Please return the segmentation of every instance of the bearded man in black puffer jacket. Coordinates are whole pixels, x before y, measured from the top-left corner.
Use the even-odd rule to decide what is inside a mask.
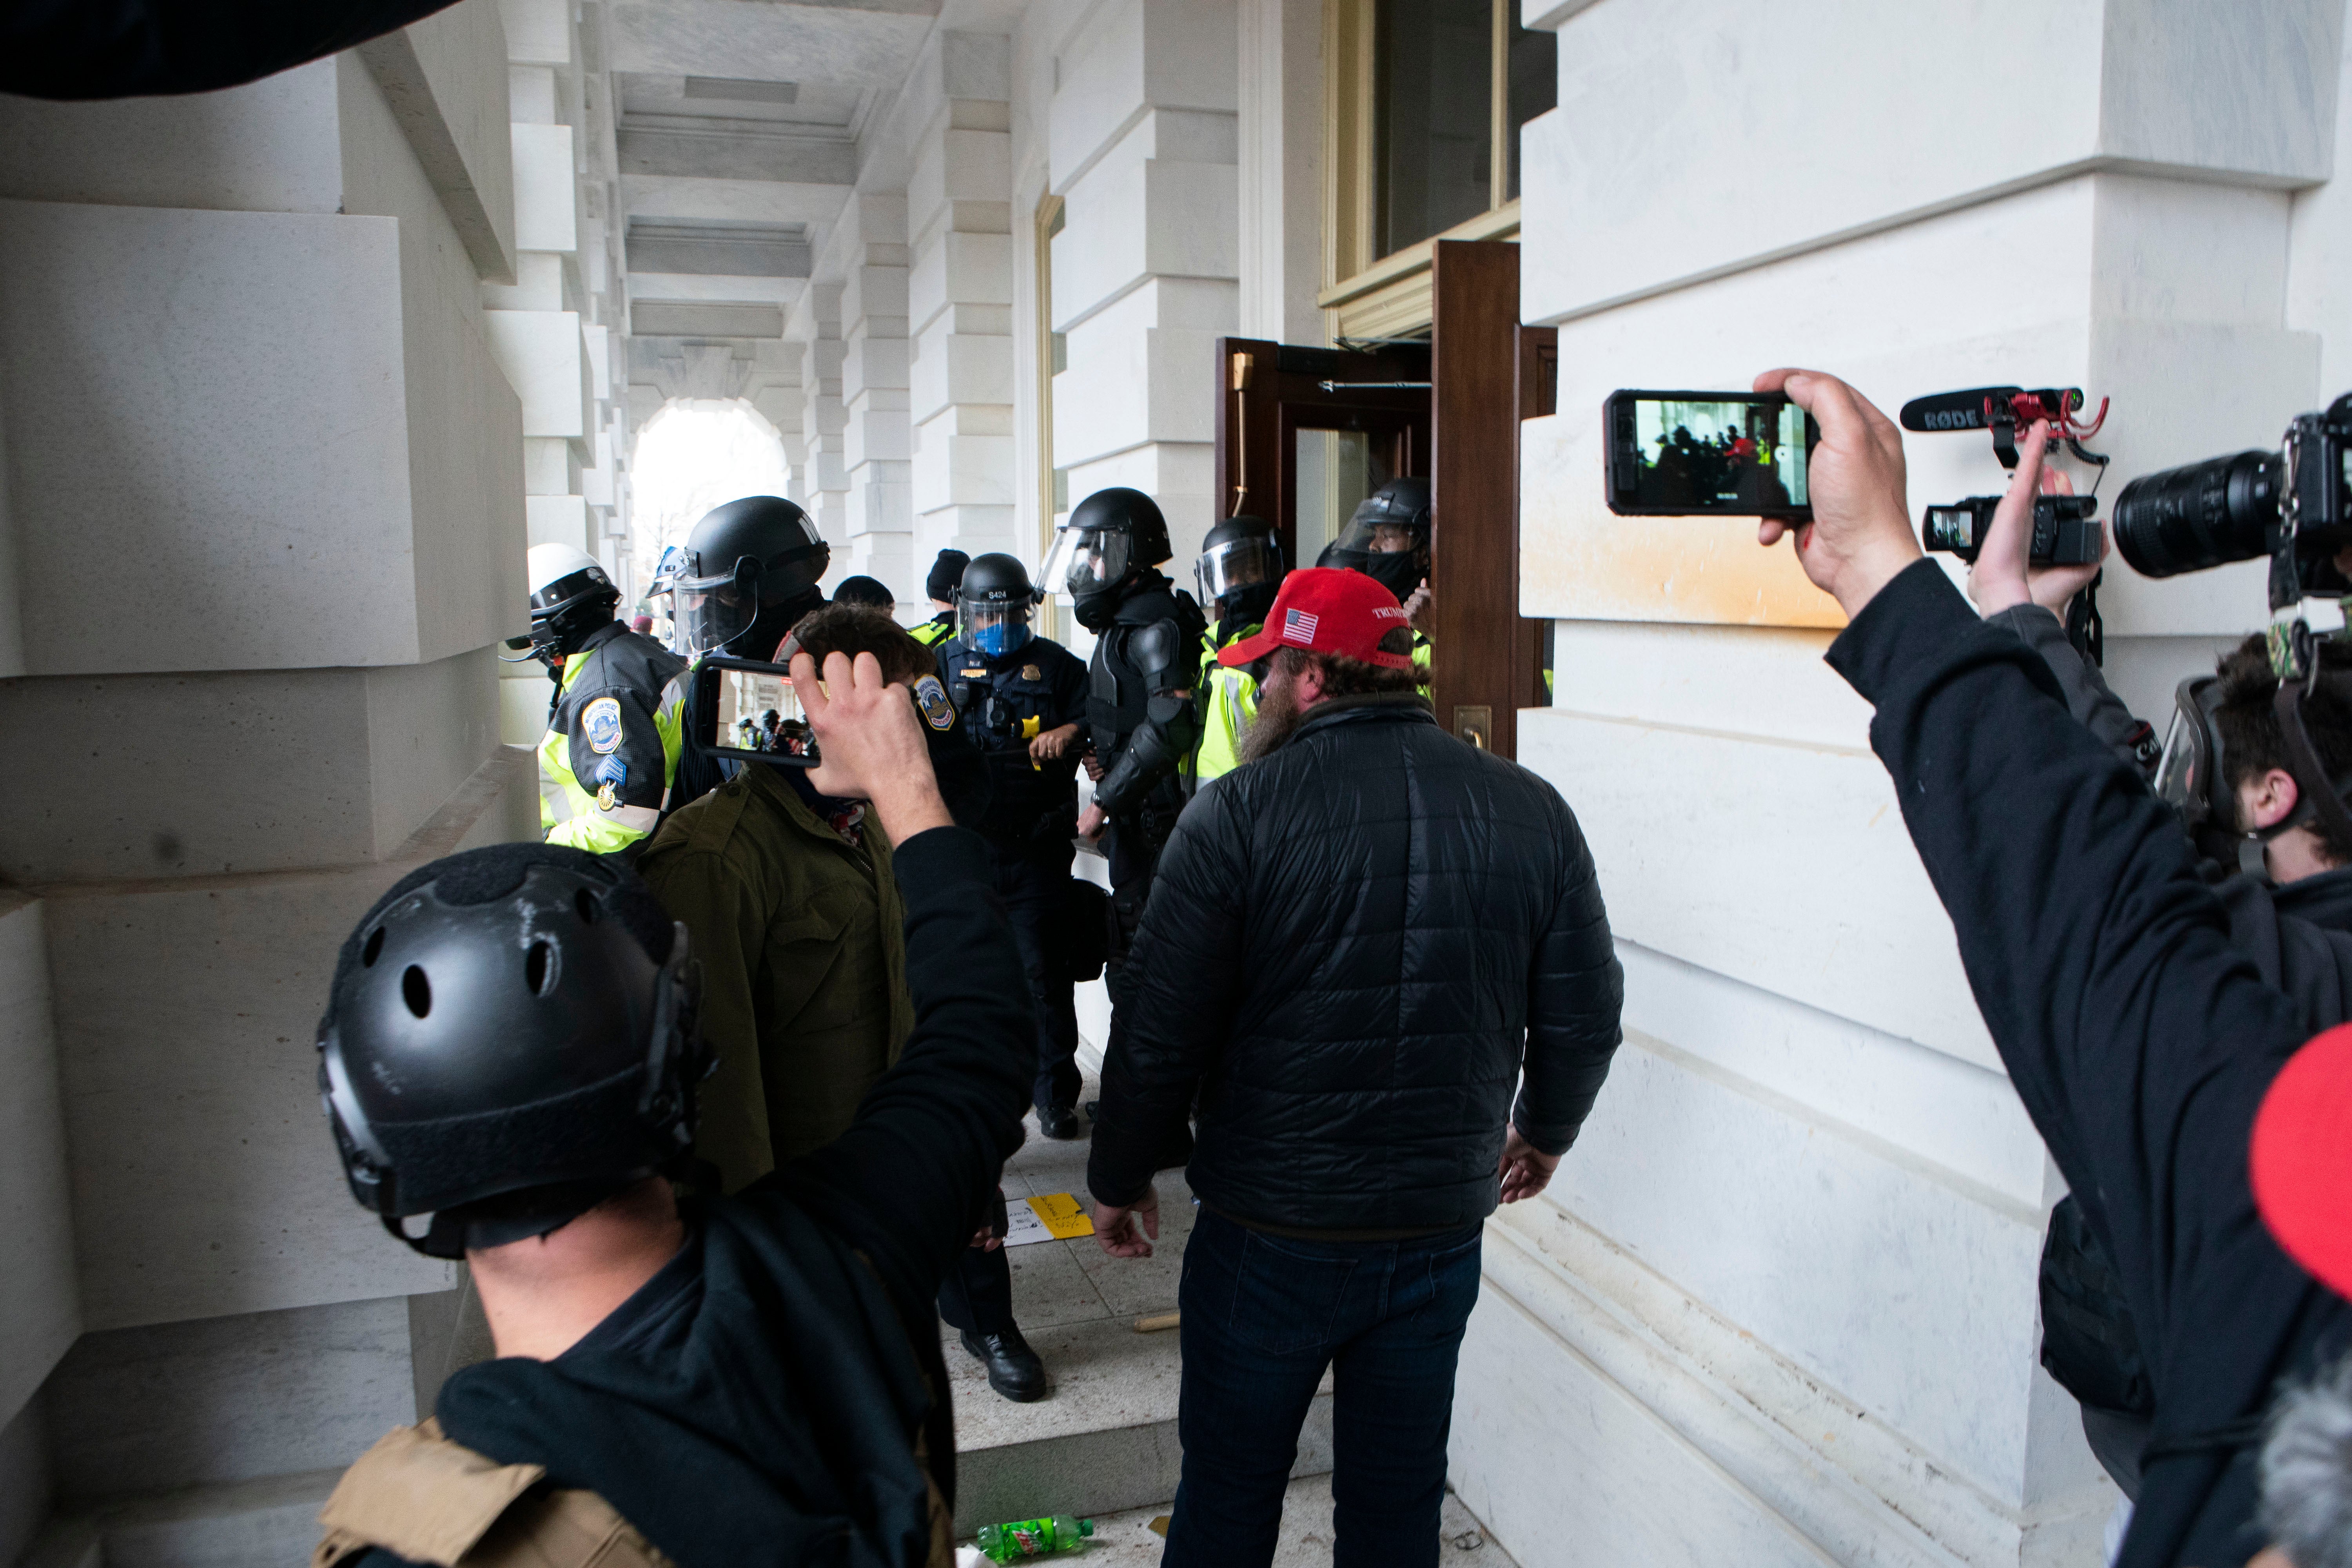
[[[1159,1227],[1152,1173],[1181,1150],[1197,1095],[1198,1138],[1188,1176],[1202,1206],[1182,1262],[1181,1480],[1162,1563],[1263,1564],[1271,1561],[1300,1426],[1327,1367],[1335,1370],[1335,1506],[1340,1563],[1434,1563],[1456,1356],[1479,1281],[1480,1224],[1498,1205],[1540,1192],[1591,1108],[1619,1040],[1622,984],[1589,850],[1565,802],[1539,776],[1445,734],[1416,692],[1405,614],[1384,586],[1351,571],[1306,570],[1288,576],[1261,634],[1220,652],[1227,664],[1273,658],[1240,768],[1205,786],[1174,828],[1127,969],[1132,1023],[1106,1061],[1089,1170],[1098,1239],[1114,1257],[1147,1256]]]

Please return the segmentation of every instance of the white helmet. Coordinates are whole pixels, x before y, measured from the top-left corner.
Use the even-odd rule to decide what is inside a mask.
[[[530,588],[534,615],[571,595],[564,594],[550,595],[548,591],[567,578],[583,574],[593,574],[592,581],[610,585],[600,562],[577,546],[550,542],[530,547],[527,554],[527,577]]]

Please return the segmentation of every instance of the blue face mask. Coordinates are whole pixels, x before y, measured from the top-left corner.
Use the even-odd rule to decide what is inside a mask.
[[[1021,647],[1030,639],[1032,633],[1030,626],[1024,623],[1000,622],[976,630],[973,640],[979,652],[991,658],[1003,657]]]

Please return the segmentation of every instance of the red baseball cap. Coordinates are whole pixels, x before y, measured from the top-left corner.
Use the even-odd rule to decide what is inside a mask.
[[[1390,668],[1412,668],[1410,656],[1381,651],[1377,645],[1386,634],[1407,626],[1409,618],[1392,594],[1373,578],[1349,569],[1301,568],[1286,574],[1260,634],[1234,642],[1216,654],[1221,665],[1247,665],[1284,647],[1331,654]]]
[[[2307,1271],[2341,1296],[2352,1297],[2352,1023],[2322,1032],[2287,1061],[2267,1092],[2254,1120],[2249,1159],[2250,1182],[2261,1215],[2283,1249]]]

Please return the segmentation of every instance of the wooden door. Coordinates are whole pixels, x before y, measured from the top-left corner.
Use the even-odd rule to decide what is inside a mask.
[[[1519,325],[1519,251],[1516,243],[1439,241],[1433,262],[1433,384],[1432,696],[1439,721],[1458,736],[1511,758],[1517,753],[1517,710],[1544,704],[1542,624],[1518,615],[1518,452],[1520,419],[1549,413],[1556,379],[1556,332]]]
[[[1431,473],[1430,350],[1423,342],[1400,342],[1367,352],[1281,344],[1270,340],[1218,339],[1219,398],[1216,426],[1217,518],[1254,514],[1273,522],[1291,566],[1312,565],[1321,541],[1312,529],[1301,530],[1301,486],[1311,489],[1318,476],[1301,456],[1318,433],[1328,433],[1368,466],[1364,480]]]

